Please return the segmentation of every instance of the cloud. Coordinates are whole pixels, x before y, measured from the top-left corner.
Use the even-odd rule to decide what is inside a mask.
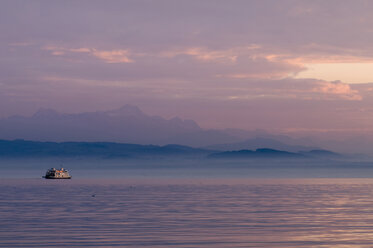
[[[184,55],[188,55],[193,57],[197,59],[197,60],[209,62],[225,62],[232,63],[236,62],[237,57],[237,53],[231,50],[211,50],[206,48],[200,47],[189,47],[191,48],[187,48],[176,50],[163,51],[159,53],[159,56],[169,58],[173,58],[177,56]]]
[[[93,48],[88,48],[84,47],[78,48],[69,48],[53,46],[47,46],[42,49],[50,51],[52,55],[58,56],[62,56],[68,53],[85,53],[95,57],[107,63],[130,63],[135,62],[131,59],[130,58],[130,54],[129,50],[122,49],[116,50],[100,50]]]
[[[63,46],[45,46],[41,49],[48,51],[54,56],[64,58],[69,65],[75,62],[79,63],[79,72],[74,72],[85,76],[99,78],[105,74],[105,80],[116,80],[135,79],[140,80],[153,78],[154,79],[162,78],[165,80],[207,79],[224,78],[241,78],[274,79],[285,78],[304,69],[301,64],[291,63],[278,59],[274,59],[273,53],[268,53],[266,49],[256,44],[249,44],[241,47],[234,47],[227,49],[209,49],[202,47],[193,47],[173,48],[151,51],[142,50],[130,51],[127,49],[98,49],[85,47],[75,48],[70,48]],[[104,67],[100,64],[95,64],[93,58],[97,58],[103,61],[107,64],[127,64],[120,67],[112,66],[106,66]],[[73,67],[69,70],[63,69],[64,76],[77,70],[77,67]],[[58,60],[59,64],[64,61]],[[55,69],[59,71],[60,66]]]
[[[256,79],[236,79],[236,81],[240,81],[241,83],[232,84],[231,90],[226,91],[230,93],[226,95],[226,100],[243,101],[253,99],[296,99],[302,101],[304,100],[309,101],[326,101],[324,102],[333,101],[363,101],[363,94],[357,89],[353,89],[347,84],[338,81],[336,82],[332,82],[308,79],[298,79],[286,78],[281,80],[263,79],[259,81],[252,81]]]
[[[92,49],[91,54],[96,57],[108,63],[130,63],[134,62],[133,60],[129,58],[130,53],[129,52],[128,50],[112,50],[102,51],[94,49]]]
[[[330,82],[324,81],[319,81],[315,83],[317,85],[313,88],[313,92],[320,93],[327,96],[338,97],[343,98],[349,100],[362,100],[362,97],[357,90],[352,90],[350,86],[350,85],[343,83],[339,81]]]

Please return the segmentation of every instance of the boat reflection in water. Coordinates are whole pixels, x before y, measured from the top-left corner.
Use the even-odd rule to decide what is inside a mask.
[[[71,179],[71,177],[66,169],[62,168],[61,169],[51,168],[52,169],[48,169],[45,176],[43,177],[46,179]]]

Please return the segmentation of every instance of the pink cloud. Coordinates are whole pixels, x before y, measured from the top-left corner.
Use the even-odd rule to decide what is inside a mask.
[[[262,47],[257,44],[248,44],[250,45],[239,47],[234,47],[227,49],[219,49],[221,50],[215,49],[215,50],[202,47],[187,47],[180,49],[173,49],[160,52],[159,56],[168,58],[172,58],[181,55],[188,55],[193,57],[198,60],[208,62],[225,62],[236,63],[238,56],[251,56],[258,52],[254,51]]]
[[[92,49],[90,53],[94,56],[108,63],[131,63],[134,61],[128,57],[130,54],[128,50],[100,50]]]
[[[130,58],[130,54],[129,50],[122,49],[116,50],[99,50],[99,49],[83,47],[79,48],[70,48],[51,46],[47,46],[42,49],[50,51],[52,55],[59,56],[65,55],[67,53],[85,53],[95,57],[107,63],[130,63],[135,62],[131,59]]]
[[[229,50],[214,50],[208,49],[201,47],[187,47],[187,48],[172,50],[163,51],[158,54],[161,57],[169,58],[173,58],[180,55],[187,55],[192,57],[200,61],[209,62],[227,62],[232,63],[236,62],[237,56],[233,51]]]
[[[318,81],[315,86],[312,90],[313,92],[320,93],[330,96],[338,97],[343,98],[349,100],[362,100],[362,97],[357,90],[355,90],[351,89],[350,85],[343,83],[339,81],[330,82],[324,81]]]

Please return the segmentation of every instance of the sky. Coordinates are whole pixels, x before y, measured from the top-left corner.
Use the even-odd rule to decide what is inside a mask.
[[[195,120],[203,128],[237,128],[249,130],[257,129],[298,134],[339,135],[343,134],[360,135],[373,135],[373,25],[373,1],[365,0],[348,1],[344,0],[282,0],[182,1],[178,0],[88,1],[34,1],[2,0],[0,12],[0,119],[13,115],[30,115],[42,107],[52,108],[67,113],[114,109],[126,104],[138,105],[145,113],[170,118],[176,116]]]

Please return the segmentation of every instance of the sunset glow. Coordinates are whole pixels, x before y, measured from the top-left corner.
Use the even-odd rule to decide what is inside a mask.
[[[319,64],[306,64],[305,66],[307,69],[303,71],[296,75],[296,78],[315,78],[324,80],[329,81],[341,81],[349,84],[372,83],[373,81],[373,63],[321,63]]]

